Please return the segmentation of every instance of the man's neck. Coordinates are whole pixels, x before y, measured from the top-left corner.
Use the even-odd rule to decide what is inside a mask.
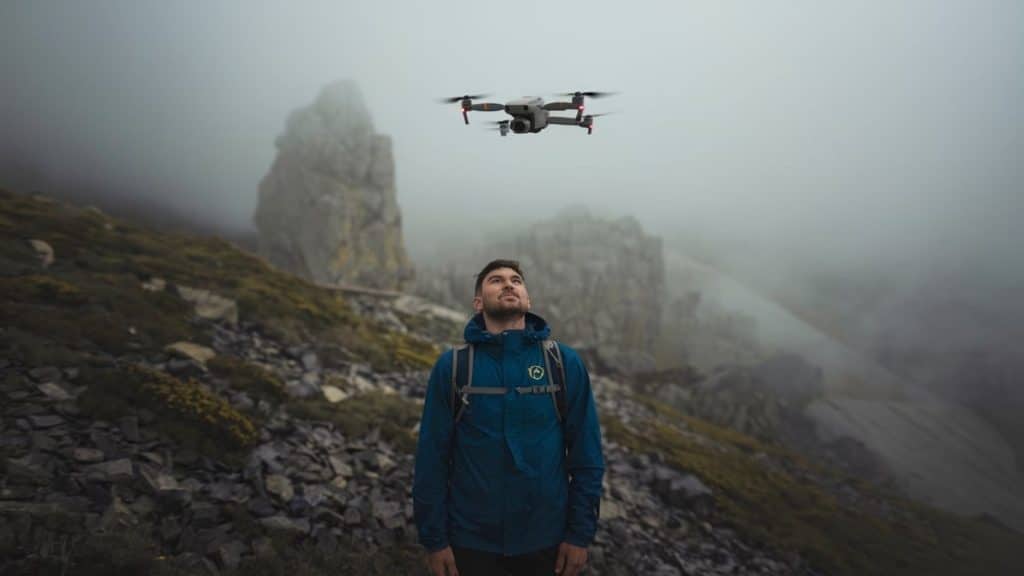
[[[494,318],[484,314],[485,325],[487,332],[496,335],[508,330],[521,330],[525,329],[525,314],[513,317],[505,318]]]

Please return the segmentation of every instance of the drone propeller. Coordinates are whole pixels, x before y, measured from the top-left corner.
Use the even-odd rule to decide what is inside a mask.
[[[449,104],[459,102],[460,104],[460,111],[463,117],[465,124],[469,125],[468,114],[469,110],[486,111],[496,111],[505,109],[504,104],[494,103],[487,103],[473,104],[471,100],[475,99],[487,97],[487,94],[467,94],[462,96],[450,97],[441,99],[440,102]]]
[[[574,97],[583,96],[591,98],[600,98],[615,95],[618,93],[616,92],[610,92],[588,91],[577,91],[575,92],[564,93],[558,94],[559,96]]]
[[[577,109],[576,121],[579,122],[581,121],[585,105],[584,100],[585,97],[594,98],[600,98],[618,94],[615,92],[583,91],[577,91],[570,93],[563,93],[558,95],[572,98],[572,106]]]
[[[488,94],[468,94],[461,96],[449,97],[440,99],[439,102],[444,103],[454,103],[465,100],[470,100],[484,98],[490,95]]]

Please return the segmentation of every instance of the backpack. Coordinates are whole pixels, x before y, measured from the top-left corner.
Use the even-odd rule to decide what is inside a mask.
[[[479,394],[505,395],[506,387],[480,387],[472,385],[474,345],[464,344],[454,348],[451,380],[450,405],[453,411],[453,419],[457,424],[469,402],[469,394]],[[560,348],[556,340],[546,339],[540,343],[546,371],[550,384],[515,388],[519,394],[550,394],[560,423],[564,423],[567,411],[565,384],[565,371]],[[558,369],[552,371],[552,364]]]

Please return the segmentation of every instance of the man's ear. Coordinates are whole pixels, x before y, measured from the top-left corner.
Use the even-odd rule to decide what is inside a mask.
[[[480,313],[483,308],[483,302],[481,296],[475,296],[473,300],[473,308],[476,313]]]

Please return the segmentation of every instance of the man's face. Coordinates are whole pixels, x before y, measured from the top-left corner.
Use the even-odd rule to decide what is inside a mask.
[[[473,303],[476,312],[484,312],[486,316],[497,319],[513,318],[524,315],[530,308],[530,302],[524,280],[516,271],[510,268],[499,268],[489,272],[483,280],[480,291],[475,297]]]

